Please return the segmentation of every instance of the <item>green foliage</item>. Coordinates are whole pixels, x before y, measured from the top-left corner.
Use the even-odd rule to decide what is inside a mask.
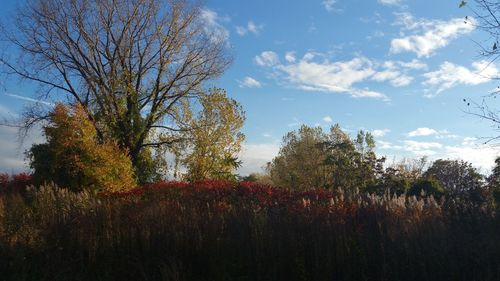
[[[269,165],[268,169],[275,185],[289,187],[300,190],[318,187],[333,188],[357,188],[361,189],[374,184],[377,176],[382,170],[382,164],[385,160],[384,158],[378,159],[374,152],[375,143],[371,134],[362,131],[358,132],[357,138],[353,141],[337,124],[331,127],[329,134],[324,133],[320,127],[313,128],[303,125],[298,131],[290,132],[284,137],[279,154]]]
[[[446,192],[447,196],[456,200],[462,201],[465,203],[472,202],[478,204],[482,204],[487,203],[488,199],[483,181],[484,177],[469,163],[461,160],[449,160],[437,159],[424,174],[423,177],[431,177],[440,183]]]
[[[445,195],[446,191],[441,185],[440,182],[432,177],[421,179],[420,179],[414,182],[409,190],[407,194],[410,196],[418,196],[416,197],[424,196],[428,195],[427,196],[431,195],[435,198],[438,199]]]
[[[409,191],[411,184],[410,179],[406,177],[399,173],[399,171],[392,168],[387,168],[381,177],[377,180],[375,184],[369,185],[368,186],[365,191],[370,193],[374,193],[380,195],[387,194],[385,193],[391,194],[395,194],[399,196],[404,194]]]
[[[93,125],[86,115],[82,107],[76,106],[70,112],[63,104],[57,104],[49,119],[49,124],[43,128],[47,143],[34,145],[28,152],[31,162],[31,167],[34,171],[34,179],[36,183],[52,182],[75,191],[85,189],[104,191],[117,191],[129,189],[135,186],[134,174],[131,162],[127,154],[121,150],[116,142],[97,143],[96,132]]]
[[[269,174],[273,182],[276,186],[289,187],[295,190],[302,190],[314,187],[327,187],[331,177],[330,171],[323,165],[326,160],[326,155],[321,144],[327,140],[327,137],[320,127],[313,128],[304,125],[297,131],[289,132],[283,139],[281,147],[278,156],[274,158],[268,167]]]
[[[500,157],[495,158],[495,165],[492,171],[492,173],[487,179],[487,184],[492,196],[491,200],[492,199],[494,206],[498,208],[500,205]]]

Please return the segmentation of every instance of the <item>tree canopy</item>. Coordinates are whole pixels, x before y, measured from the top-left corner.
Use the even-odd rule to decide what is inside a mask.
[[[115,139],[123,150],[127,150],[140,180],[145,182],[150,175],[144,175],[143,171],[152,167],[145,167],[152,155],[151,149],[169,146],[178,141],[181,136],[173,133],[181,130],[175,113],[178,107],[200,96],[205,82],[222,74],[232,60],[224,36],[216,30],[211,30],[203,19],[201,6],[186,0],[121,0],[111,1],[89,0],[29,0],[17,10],[13,29],[1,28],[6,53],[18,54],[18,57],[0,56],[0,63],[5,73],[39,84],[41,88],[40,97],[79,105],[95,129],[97,138],[100,143]],[[27,111],[25,122],[27,127],[46,117],[48,112]],[[158,131],[169,132],[171,139],[157,139]]]
[[[283,143],[278,155],[269,163],[268,170],[273,181],[276,185],[300,189],[305,189],[322,187],[347,188],[364,188],[374,183],[377,173],[381,171],[384,158],[378,159],[374,152],[375,143],[371,134],[363,131],[358,132],[356,139],[352,139],[336,124],[330,128],[329,134],[325,133],[321,127],[312,128],[304,125],[297,131],[289,132],[283,139]]]

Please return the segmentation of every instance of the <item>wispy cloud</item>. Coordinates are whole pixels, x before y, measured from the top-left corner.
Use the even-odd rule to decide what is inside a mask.
[[[435,130],[430,128],[424,127],[420,128],[416,128],[418,129],[411,131],[406,135],[409,137],[425,136],[436,135],[438,134],[438,131]]]
[[[390,132],[390,130],[388,129],[376,129],[371,132],[371,134],[375,137],[382,137],[386,135],[386,134]]]
[[[333,120],[330,116],[326,116],[322,118],[323,121],[327,123],[332,123],[333,121]]]
[[[302,90],[337,93],[345,93],[355,97],[366,97],[384,99],[388,99],[384,94],[367,89],[360,89],[352,87],[352,85],[366,80],[376,72],[373,69],[371,61],[363,57],[355,58],[349,61],[337,61],[331,62],[323,54],[312,52],[308,52],[299,60],[290,59],[290,52],[286,64],[280,63],[278,56],[275,52],[270,51],[266,51],[255,57],[255,61],[258,65],[263,66],[270,67],[274,74],[281,77],[290,84]]]
[[[436,88],[435,93],[428,93],[427,96],[431,97],[457,85],[476,85],[488,82],[493,78],[499,76],[500,72],[493,63],[483,60],[472,63],[471,69],[451,63],[447,61],[441,64],[438,70],[422,74],[427,79],[422,83],[426,86]]]
[[[333,11],[334,9],[334,5],[335,5],[337,1],[335,0],[325,0],[321,2],[321,3],[327,11]]]
[[[285,60],[288,62],[293,63],[296,61],[295,52],[291,51],[287,52],[286,52],[285,56]]]
[[[255,63],[260,66],[274,66],[278,64],[279,63],[279,59],[277,54],[275,52],[271,51],[265,51],[258,55],[254,58]]]
[[[14,94],[9,93],[5,93],[5,95],[18,99],[31,102],[34,103],[41,104],[49,106],[54,106],[54,103],[49,102],[41,100],[28,97]]]
[[[428,57],[434,53],[437,49],[447,46],[451,40],[455,39],[461,35],[469,33],[475,29],[475,20],[470,16],[465,24],[463,18],[455,18],[448,21],[420,19],[415,19],[410,13],[396,13],[397,19],[396,24],[402,26],[404,31],[411,32],[411,35],[396,38],[391,41],[391,45],[390,52],[394,54],[405,52],[414,52],[419,57]]]
[[[229,41],[229,31],[220,23],[225,21],[229,21],[228,17],[223,17],[219,16],[217,12],[207,8],[201,9],[200,18],[203,22],[205,28],[205,32],[210,36],[212,40],[217,41]]]
[[[287,124],[288,127],[295,127],[299,126],[303,124],[303,122],[302,122],[297,118],[293,118],[293,122]]]
[[[244,80],[238,81],[240,87],[253,88],[259,88],[263,85],[259,81],[251,77],[248,76],[244,78],[242,79]]]
[[[246,26],[236,26],[236,33],[241,36],[243,36],[249,33],[251,33],[255,35],[259,35],[264,26],[262,24],[258,25],[253,22],[254,21],[249,21]]]
[[[378,2],[384,5],[400,5],[402,2],[402,0],[378,0]]]
[[[390,99],[384,94],[370,89],[366,87],[360,87],[355,85],[368,81],[389,82],[392,86],[397,87],[405,86],[411,83],[414,78],[408,72],[418,69],[426,69],[426,65],[417,60],[407,61],[394,61],[376,62],[362,56],[355,57],[350,60],[338,61],[332,61],[330,53],[309,52],[305,53],[302,58],[297,58],[296,53],[291,51],[286,52],[284,62],[280,62],[278,54],[272,51],[265,51],[255,57],[254,60],[257,65],[269,68],[273,77],[288,85],[307,91],[325,92],[334,93],[344,93],[356,98],[371,98],[380,99],[388,101]]]
[[[425,142],[409,140],[407,140],[403,141],[404,144],[403,149],[414,154],[419,156],[430,155],[436,155],[438,152],[434,150],[443,148],[443,144],[436,142]]]

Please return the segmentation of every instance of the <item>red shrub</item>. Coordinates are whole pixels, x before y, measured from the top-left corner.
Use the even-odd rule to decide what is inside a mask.
[[[26,173],[21,173],[13,175],[12,180],[10,183],[10,189],[15,192],[23,192],[25,191],[27,186],[29,186],[33,184],[32,176],[30,174]]]
[[[5,191],[7,189],[9,182],[9,175],[6,173],[0,173],[0,192],[3,191]]]

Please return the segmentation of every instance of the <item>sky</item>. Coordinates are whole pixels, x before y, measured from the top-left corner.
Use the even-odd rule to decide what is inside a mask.
[[[459,1],[399,0],[257,0],[249,1],[205,0],[202,15],[208,27],[220,31],[225,37],[234,59],[232,65],[221,77],[210,84],[227,90],[228,94],[242,104],[246,113],[246,122],[242,130],[247,137],[240,158],[244,163],[239,171],[242,175],[258,171],[278,153],[282,138],[287,132],[298,129],[301,124],[320,126],[326,130],[336,123],[353,136],[360,130],[370,131],[376,139],[378,155],[393,159],[427,157],[431,159],[462,159],[470,162],[484,173],[488,173],[500,151],[500,146],[484,145],[485,138],[498,135],[489,122],[465,113],[468,107],[464,99],[478,102],[499,85],[500,67],[479,55],[478,43],[486,42],[487,35],[476,27],[477,21],[468,7],[459,9]],[[0,127],[0,171],[11,172],[27,169],[23,152],[33,142],[44,141],[35,131],[22,145],[17,142],[15,128]],[[0,90],[0,115],[16,116],[23,106],[33,102],[35,87],[16,81],[4,81]],[[1,18],[11,15],[16,0],[2,0]]]

